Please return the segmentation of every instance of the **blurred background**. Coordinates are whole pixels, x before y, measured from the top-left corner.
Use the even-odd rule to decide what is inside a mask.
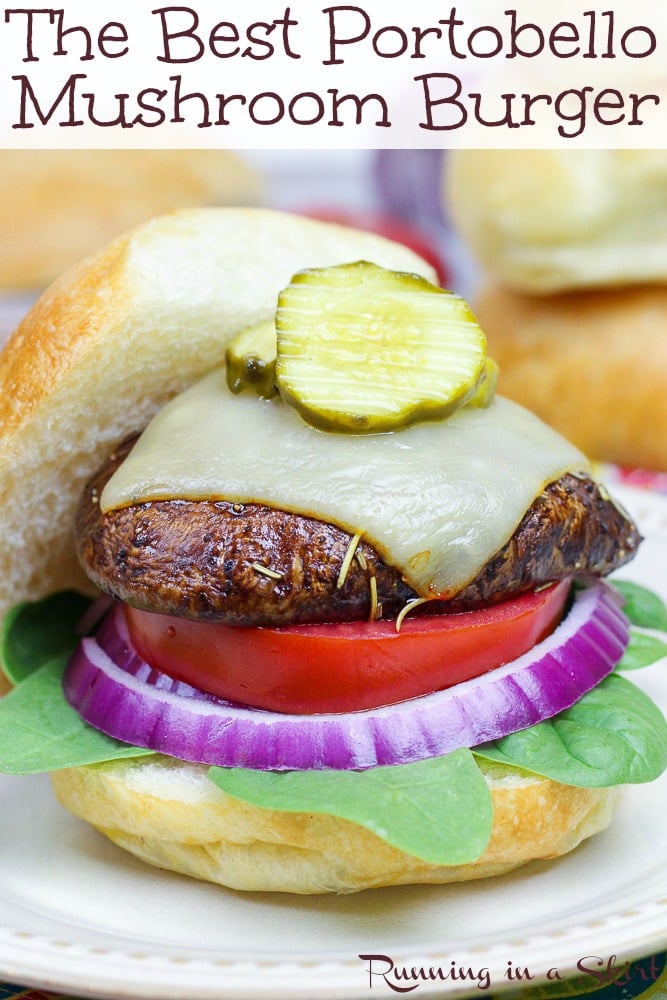
[[[436,266],[442,285],[468,297],[487,335],[490,353],[500,364],[499,392],[518,400],[561,430],[613,475],[664,488],[667,469],[667,150],[343,150],[334,151],[88,150],[0,151],[0,341],[8,335],[44,288],[68,267],[130,227],[163,212],[200,205],[259,205],[287,210],[375,231],[411,246]]]

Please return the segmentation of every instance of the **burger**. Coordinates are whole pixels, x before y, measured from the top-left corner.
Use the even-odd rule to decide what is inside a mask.
[[[531,860],[560,856],[608,825],[619,785],[657,778],[667,764],[667,726],[659,709],[620,673],[632,646],[628,613],[644,625],[664,624],[664,608],[601,579],[630,560],[641,542],[637,526],[592,477],[585,456],[531,414],[495,393],[496,372],[478,324],[463,300],[436,287],[430,267],[405,247],[353,230],[267,211],[220,209],[176,213],[134,230],[70,272],[45,293],[10,340],[0,360],[3,667],[14,688],[0,703],[0,768],[11,773],[50,772],[59,801],[121,846],[152,864],[239,889],[306,893],[345,892],[392,884],[457,881],[499,874]]]

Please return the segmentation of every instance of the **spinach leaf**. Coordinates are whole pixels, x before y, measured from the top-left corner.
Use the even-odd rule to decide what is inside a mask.
[[[629,644],[623,656],[616,669],[620,671],[629,671],[646,667],[652,665],[667,655],[667,643],[657,637],[633,628],[631,630]]]
[[[75,591],[68,590],[55,593],[41,600],[17,604],[8,612],[3,622],[0,638],[0,662],[5,673],[13,684],[19,684],[54,657],[73,650],[78,638],[76,628],[81,618],[91,603],[90,599]]]
[[[212,767],[208,772],[211,779],[230,796],[265,808],[291,812],[320,813],[346,819],[371,831],[400,850],[434,864],[457,865],[475,860],[484,852],[492,829],[492,803],[488,786],[470,751],[462,748],[446,756],[399,766],[374,768],[364,771],[306,771],[266,772],[247,769]]]
[[[644,693],[618,674],[611,674],[569,709],[548,721],[474,749],[475,755],[519,767],[563,783],[585,787],[604,787],[619,784],[649,782],[658,777],[667,766],[667,724],[660,710]]]
[[[69,656],[69,651],[52,660],[31,675],[0,701],[0,771],[11,774],[29,774],[123,758],[150,755],[153,751],[137,748],[108,737],[85,723],[65,699],[62,688],[62,675]]]
[[[667,607],[661,598],[652,591],[634,582],[614,580],[612,585],[620,593],[624,600],[623,609],[631,624],[641,627],[667,632]]]

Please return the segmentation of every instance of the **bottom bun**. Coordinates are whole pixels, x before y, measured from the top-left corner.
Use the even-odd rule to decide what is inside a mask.
[[[529,297],[493,285],[481,291],[474,303],[475,312],[487,336],[489,352],[500,366],[499,391],[536,413],[595,460],[667,471],[667,407],[664,400],[667,381],[667,287],[652,286]]]
[[[494,803],[494,825],[491,840],[483,856],[473,863],[452,867],[431,865],[397,850],[359,826],[335,817],[261,809],[226,795],[206,777],[207,768],[163,758],[146,758],[64,770],[51,774],[58,800],[73,813],[90,823],[117,844],[147,863],[240,890],[289,892],[304,894],[353,891],[390,885],[455,882],[501,874],[532,860],[553,858],[572,850],[584,839],[604,829],[610,822],[615,790],[574,788],[493,764],[486,772]]]

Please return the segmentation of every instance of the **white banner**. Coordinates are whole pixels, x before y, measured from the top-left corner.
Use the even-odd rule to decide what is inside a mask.
[[[3,6],[0,22],[0,124],[3,148],[103,147],[322,148],[579,147],[664,148],[667,129],[665,97],[667,19],[663,0],[644,0],[616,5],[546,0],[458,2],[373,0],[326,6],[305,0],[201,0],[165,6],[143,0],[67,0],[57,9]]]

